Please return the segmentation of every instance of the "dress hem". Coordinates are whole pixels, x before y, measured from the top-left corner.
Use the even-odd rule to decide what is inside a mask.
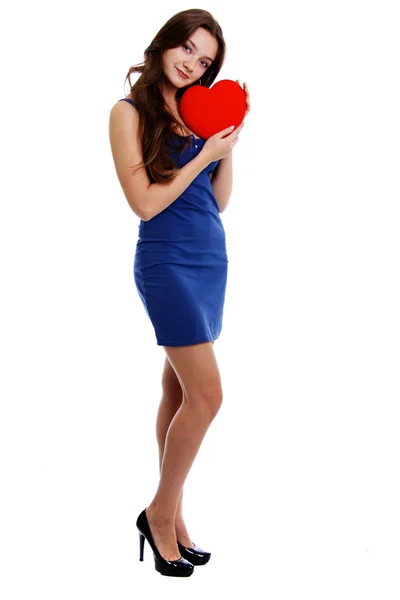
[[[200,343],[209,342],[213,342],[217,340],[219,338],[213,338],[205,337],[207,338],[202,338],[195,340],[197,341],[189,342],[163,342],[162,343],[160,339],[157,339],[157,345],[160,346],[170,346],[174,347],[183,346],[195,345]]]

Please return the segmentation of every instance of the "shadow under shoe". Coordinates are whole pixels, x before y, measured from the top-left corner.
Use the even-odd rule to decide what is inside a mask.
[[[193,564],[181,556],[179,559],[172,561],[168,561],[162,557],[156,546],[147,520],[146,509],[144,509],[137,518],[136,525],[139,531],[140,549],[140,556],[139,560],[143,561],[145,538],[147,540],[152,549],[154,557],[156,570],[163,575],[170,576],[186,577],[192,575],[194,568]]]
[[[182,546],[178,541],[178,547],[182,557],[186,559],[196,566],[206,564],[210,559],[211,553],[201,549],[193,543],[193,547],[189,548]]]

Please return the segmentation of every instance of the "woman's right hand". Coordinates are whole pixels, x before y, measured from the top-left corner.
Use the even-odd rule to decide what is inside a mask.
[[[236,129],[232,130],[230,127],[218,132],[206,140],[202,150],[207,154],[211,162],[217,161],[226,157],[232,150],[235,144],[237,143],[239,134],[243,128],[245,122],[242,122]]]

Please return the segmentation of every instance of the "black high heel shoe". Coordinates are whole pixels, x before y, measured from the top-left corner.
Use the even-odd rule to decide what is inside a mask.
[[[193,547],[189,548],[185,547],[178,542],[178,547],[180,552],[183,557],[191,562],[194,566],[202,565],[206,564],[210,559],[211,553],[205,551],[200,548],[193,543]]]
[[[153,551],[155,563],[155,569],[163,575],[185,577],[192,575],[194,568],[193,564],[181,556],[179,559],[171,561],[164,559],[161,555],[156,546],[147,520],[146,509],[144,509],[140,514],[137,519],[136,525],[139,531],[140,549],[140,556],[139,560],[143,562],[144,546],[145,540],[146,538]]]

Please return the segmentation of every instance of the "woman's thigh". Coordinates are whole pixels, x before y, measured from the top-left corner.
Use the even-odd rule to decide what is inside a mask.
[[[181,401],[182,397],[183,390],[178,377],[171,363],[167,352],[165,360],[162,376],[162,386],[164,394],[170,397],[175,397]],[[214,341],[210,343],[214,344]]]
[[[208,402],[212,410],[217,410],[222,400],[222,389],[220,373],[214,352],[212,341],[188,346],[174,347],[164,346],[165,351],[169,362],[181,387],[185,401],[204,401]]]

